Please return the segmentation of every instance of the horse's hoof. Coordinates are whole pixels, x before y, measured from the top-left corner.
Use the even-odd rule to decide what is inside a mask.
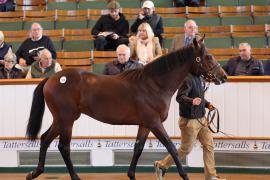
[[[32,171],[28,173],[26,177],[26,180],[32,180],[33,179],[32,176]]]
[[[77,176],[72,177],[72,180],[81,180],[79,176],[75,175]]]
[[[183,180],[189,180],[189,177],[186,175],[184,175],[183,178]]]

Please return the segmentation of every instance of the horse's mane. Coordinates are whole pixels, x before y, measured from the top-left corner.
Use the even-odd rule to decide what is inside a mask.
[[[148,64],[142,68],[125,71],[119,75],[120,78],[134,80],[143,79],[146,77],[163,74],[182,64],[186,61],[190,59],[194,53],[194,47],[195,46],[192,45],[185,47],[182,48],[167,54],[160,57],[154,61]]]

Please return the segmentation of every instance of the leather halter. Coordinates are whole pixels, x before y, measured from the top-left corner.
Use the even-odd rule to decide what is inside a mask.
[[[216,79],[216,73],[218,69],[220,66],[219,62],[218,64],[217,62],[211,69],[206,72],[206,76],[208,77],[206,77],[209,81],[213,81],[211,80]],[[199,56],[195,58],[195,62],[198,63],[199,67],[201,67],[202,69],[203,66],[201,62],[201,58]]]

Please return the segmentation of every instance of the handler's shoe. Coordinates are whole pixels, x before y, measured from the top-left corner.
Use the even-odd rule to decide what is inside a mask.
[[[164,175],[165,175],[167,169],[163,168],[160,167],[158,161],[156,161],[154,162],[155,174],[157,178],[157,180],[163,180],[164,179]]]

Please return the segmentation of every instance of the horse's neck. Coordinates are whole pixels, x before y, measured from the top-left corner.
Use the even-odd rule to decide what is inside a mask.
[[[154,77],[154,80],[157,85],[160,89],[160,93],[164,92],[165,93],[170,95],[171,96],[174,94],[179,87],[179,86],[183,81],[185,78],[189,73],[191,68],[191,64],[189,63],[185,63],[181,65],[176,67],[172,70],[161,75]]]

